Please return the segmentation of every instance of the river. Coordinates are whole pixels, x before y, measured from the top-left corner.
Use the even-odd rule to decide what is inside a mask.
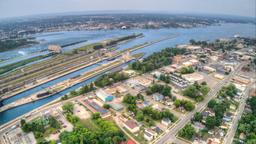
[[[173,47],[178,44],[183,44],[188,43],[190,39],[201,40],[207,40],[211,41],[220,38],[227,38],[232,37],[237,34],[241,36],[248,37],[256,37],[256,31],[255,33],[256,26],[251,24],[240,24],[226,23],[219,26],[212,26],[196,28],[186,29],[182,28],[158,29],[148,29],[120,30],[110,30],[88,31],[69,31],[61,32],[43,33],[34,35],[41,43],[33,46],[5,52],[0,53],[0,59],[9,59],[5,61],[0,63],[0,66],[3,65],[38,55],[46,54],[47,44],[59,44],[61,45],[75,42],[83,40],[87,40],[88,41],[74,45],[63,48],[65,52],[75,48],[91,43],[115,37],[118,37],[132,34],[133,33],[143,33],[144,37],[129,41],[118,46],[117,45],[118,50],[121,50],[132,47],[135,45],[141,44],[150,41],[156,40],[170,36],[177,36],[172,39],[166,40],[144,48],[138,50],[132,53],[138,53],[143,52],[145,53],[145,57],[151,54],[167,47]],[[15,118],[49,102],[83,85],[93,81],[97,78],[95,77],[65,90],[60,93],[44,99],[28,104],[11,109],[0,113],[0,125],[5,123]],[[34,88],[30,90],[26,91],[4,101],[3,103],[6,104],[36,92],[44,88],[55,84],[64,80],[80,74],[98,66],[97,64],[91,66],[72,73]]]

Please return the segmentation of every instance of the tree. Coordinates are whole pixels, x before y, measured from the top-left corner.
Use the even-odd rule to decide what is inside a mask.
[[[142,111],[140,109],[136,114],[136,120],[141,121],[144,119],[144,115]]]
[[[123,103],[130,104],[136,104],[136,97],[133,96],[129,94],[128,93],[125,97],[124,95],[123,102]]]
[[[100,113],[97,112],[92,114],[92,119],[97,119],[101,118]]]
[[[195,107],[193,103],[189,101],[185,100],[177,100],[179,99],[175,100],[174,104],[176,108],[177,107],[184,107],[185,110],[190,111],[194,110]]]
[[[27,122],[23,119],[22,118],[20,122],[21,126],[24,126],[26,123]]]
[[[192,140],[192,139],[196,134],[195,128],[190,124],[186,124],[188,125],[185,125],[185,127],[179,131],[178,135],[183,138],[190,140]]]
[[[195,45],[196,43],[197,42],[193,39],[192,38],[189,42],[191,43],[189,44]]]
[[[218,126],[218,123],[216,117],[210,116],[209,115],[206,119],[206,123],[205,124],[208,129],[212,129],[216,126]]]
[[[159,80],[164,81],[166,83],[170,83],[170,77],[168,75],[162,74],[161,74],[159,78]]]
[[[108,109],[111,107],[109,104],[105,104],[104,103],[103,108]]]
[[[62,110],[63,108],[64,113],[69,113],[73,114],[74,104],[70,102],[67,103],[62,106]]]
[[[49,123],[49,125],[53,128],[59,129],[61,127],[59,123],[54,117],[50,116],[48,119]]]
[[[178,71],[182,74],[189,74],[194,72],[194,69],[191,67],[183,67]]]
[[[75,90],[71,91],[70,94],[72,96],[76,96],[80,94]]]
[[[248,99],[248,102],[251,108],[254,115],[256,115],[256,97],[251,97],[253,98]]]
[[[144,96],[143,95],[139,93],[138,95],[137,93],[137,99],[140,100],[144,101]]]
[[[202,114],[200,112],[196,112],[193,118],[193,121],[201,122],[203,118]]]
[[[207,106],[209,107],[207,108],[214,108],[214,107],[217,103],[215,99],[213,99],[209,101]]]
[[[193,103],[188,101],[184,106],[184,107],[187,111],[191,111],[194,110],[195,107]]]

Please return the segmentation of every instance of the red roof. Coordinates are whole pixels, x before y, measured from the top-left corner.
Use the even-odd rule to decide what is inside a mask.
[[[127,142],[127,144],[136,144],[133,140],[129,139]]]

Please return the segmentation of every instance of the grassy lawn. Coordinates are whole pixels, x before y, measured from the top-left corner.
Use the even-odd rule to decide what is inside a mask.
[[[83,126],[88,129],[93,131],[98,130],[99,130],[98,126],[90,119],[81,119],[80,121]]]
[[[44,133],[44,137],[48,137],[51,133],[52,134],[57,131],[57,129],[50,127],[49,128],[48,127]]]
[[[137,132],[138,136],[136,136],[127,129],[124,127],[123,129],[137,141],[141,144],[147,144],[147,141],[145,140],[143,135],[144,135],[143,131],[141,131]]]

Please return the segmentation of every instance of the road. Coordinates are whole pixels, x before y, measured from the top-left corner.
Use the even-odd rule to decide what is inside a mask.
[[[248,85],[242,97],[238,110],[235,117],[234,118],[232,122],[232,124],[229,129],[224,139],[224,144],[232,144],[236,131],[236,130],[238,126],[238,122],[240,119],[243,113],[246,103],[246,101],[249,95],[249,91],[251,87],[256,83],[252,82],[249,86]]]
[[[180,140],[176,138],[176,136],[179,130],[180,130],[189,122],[196,112],[199,112],[203,110],[211,99],[215,97],[219,90],[230,81],[233,76],[237,74],[237,73],[245,64],[246,63],[242,63],[232,72],[223,80],[212,89],[211,90],[208,94],[203,101],[204,102],[200,102],[193,111],[182,117],[178,123],[168,131],[165,135],[155,142],[152,142],[158,144],[163,144],[169,142],[180,143]]]

